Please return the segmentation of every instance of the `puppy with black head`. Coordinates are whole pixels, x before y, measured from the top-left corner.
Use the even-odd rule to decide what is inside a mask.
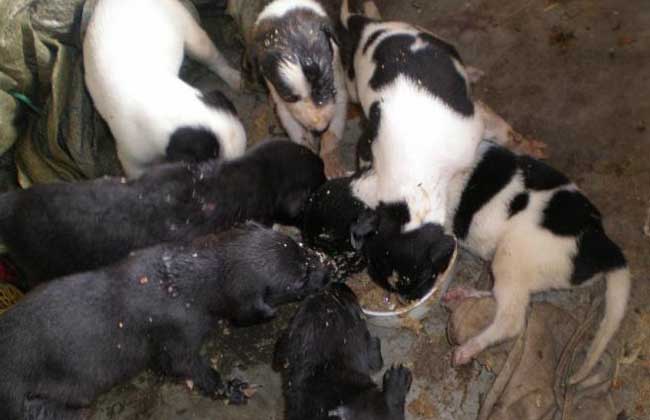
[[[411,371],[403,367],[393,367],[385,372],[382,391],[375,385],[370,376],[371,371],[380,369],[383,365],[379,339],[370,335],[355,295],[345,284],[333,284],[321,293],[308,297],[298,310],[277,346],[274,362],[276,368],[281,369],[283,376],[287,420],[321,420],[337,418],[343,420],[395,420],[404,419],[404,403],[412,381]]]
[[[10,192],[0,197],[0,237],[19,267],[24,270],[32,284],[71,273],[98,268],[124,257],[132,250],[165,242],[184,240],[215,232],[246,220],[268,223],[298,224],[301,219],[301,213],[312,191],[325,182],[322,160],[306,148],[288,141],[265,141],[242,157],[231,161],[212,160],[196,164],[169,164],[155,168],[137,180],[127,181],[122,178],[107,178],[84,182],[37,185],[27,190]]]
[[[323,158],[327,177],[341,176],[345,172],[341,161],[339,145],[345,127],[347,103],[347,95],[334,23],[337,16],[333,10],[328,15],[326,4],[315,0],[275,0],[268,3],[258,15],[250,39],[248,47],[251,66],[261,76],[269,90],[278,115],[286,132],[293,141],[309,147]]]
[[[241,74],[230,66],[192,15],[179,0],[97,0],[84,37],[83,50],[86,84],[95,106],[115,137],[118,155],[125,173],[130,178],[139,177],[154,164],[174,160],[196,161],[214,158],[231,159],[243,155],[246,145],[245,131],[231,103],[221,94],[204,95],[178,77],[185,52],[206,65],[225,80],[233,89],[239,89]]]
[[[285,235],[253,223],[214,235],[200,238],[187,245],[166,244],[138,251],[123,261],[103,269],[60,278],[34,291],[0,317],[0,402],[5,420],[33,418],[70,420],[81,417],[83,408],[88,407],[98,396],[147,368],[155,368],[168,375],[190,381],[206,396],[226,396],[233,402],[243,402],[245,398],[240,389],[227,386],[200,351],[201,345],[219,320],[224,319],[240,324],[258,323],[273,318],[277,305],[300,299],[326,286],[328,275],[318,259]]]

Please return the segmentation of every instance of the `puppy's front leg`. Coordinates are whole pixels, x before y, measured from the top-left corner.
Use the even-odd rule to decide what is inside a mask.
[[[397,367],[393,366],[385,372],[383,379],[383,393],[387,404],[392,413],[403,413],[406,397],[410,389],[412,382],[412,374],[408,368],[401,366]]]

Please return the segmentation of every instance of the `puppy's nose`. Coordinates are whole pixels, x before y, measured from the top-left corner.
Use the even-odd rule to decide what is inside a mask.
[[[315,137],[320,137],[329,129],[330,125],[330,123],[328,123],[323,130],[311,130],[311,134]]]

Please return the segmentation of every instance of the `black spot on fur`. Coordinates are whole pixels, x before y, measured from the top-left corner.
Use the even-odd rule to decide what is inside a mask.
[[[126,256],[133,250],[161,243],[188,239],[225,229],[236,223],[251,220],[267,224],[278,223],[298,225],[302,217],[302,211],[311,193],[326,181],[321,159],[306,148],[286,141],[265,141],[250,150],[241,158],[224,162],[211,160],[198,164],[171,164],[155,167],[136,180],[124,182],[119,178],[109,178],[73,183],[40,184],[26,190],[10,192],[0,197],[0,236],[17,265],[26,271],[33,282],[40,282],[63,275],[102,267]]]
[[[373,20],[361,15],[351,15],[347,22],[348,30],[341,26],[340,29],[342,42],[341,53],[342,64],[347,71],[348,79],[355,79],[354,57],[359,47],[364,29]]]
[[[560,172],[546,164],[529,156],[518,156],[518,165],[521,169],[524,177],[525,187],[531,190],[547,190],[556,188],[570,183],[570,180]]]
[[[210,107],[225,111],[235,116],[239,115],[234,105],[222,92],[215,90],[202,94],[201,98],[204,103]]]
[[[384,377],[383,390],[379,389],[369,376],[383,364],[379,340],[370,335],[354,293],[345,284],[334,284],[324,291],[306,299],[300,307],[276,346],[274,358],[274,367],[282,371],[287,420],[331,420],[330,412],[343,408],[347,419],[404,420],[404,402],[411,385],[412,378],[409,370],[402,367],[389,368]]]
[[[180,127],[173,132],[170,138],[166,151],[166,160],[169,162],[182,162],[195,163],[211,159],[215,159],[219,157],[220,145],[217,137],[212,131],[202,127]]]
[[[371,34],[367,39],[367,40],[363,47],[362,54],[366,54],[367,51],[370,47],[380,36],[386,32],[387,31],[383,29],[379,29]]]
[[[529,193],[519,193],[514,197],[510,203],[509,210],[509,218],[520,212],[524,210],[528,206],[529,200]]]
[[[578,250],[573,259],[574,265],[574,269],[571,280],[572,284],[578,285],[592,278],[597,274],[626,266],[626,260],[620,248],[605,234],[604,230],[594,227],[590,227],[583,232],[578,239]]]
[[[462,193],[459,205],[454,218],[454,233],[461,239],[466,239],[472,222],[473,216],[511,181],[516,172],[517,168],[515,155],[503,148],[497,147],[490,147],[484,154],[471,176]]]
[[[418,37],[406,34],[393,35],[382,39],[374,51],[373,58],[376,64],[376,68],[369,85],[376,91],[391,83],[400,75],[404,75],[417,83],[450,106],[453,110],[465,116],[474,115],[474,105],[469,96],[466,81],[456,68],[452,58],[460,61],[459,56],[454,47],[428,34],[421,33]],[[425,44],[415,52],[410,49],[417,41]]]
[[[372,151],[372,144],[377,137],[381,120],[381,109],[380,104],[377,100],[370,107],[368,118],[364,120],[364,124],[363,131],[357,143],[357,160],[358,170],[361,161],[372,162],[373,158]]]
[[[592,203],[579,191],[571,191],[563,190],[555,193],[549,201],[543,213],[542,226],[557,235],[564,236],[572,236],[577,237],[588,229],[593,228],[602,230],[602,217],[600,213]]]

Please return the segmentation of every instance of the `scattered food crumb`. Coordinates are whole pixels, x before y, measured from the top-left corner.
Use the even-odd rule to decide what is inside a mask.
[[[568,47],[570,43],[576,39],[574,31],[565,29],[555,24],[551,29],[551,33],[549,37],[549,44],[553,46],[557,46],[564,52]]]
[[[428,419],[432,419],[436,418],[437,412],[434,405],[430,395],[424,391],[421,391],[417,398],[410,403],[407,408],[409,413],[419,418]]]
[[[139,279],[139,283],[142,285],[147,284],[149,281],[148,277],[144,276]]]

